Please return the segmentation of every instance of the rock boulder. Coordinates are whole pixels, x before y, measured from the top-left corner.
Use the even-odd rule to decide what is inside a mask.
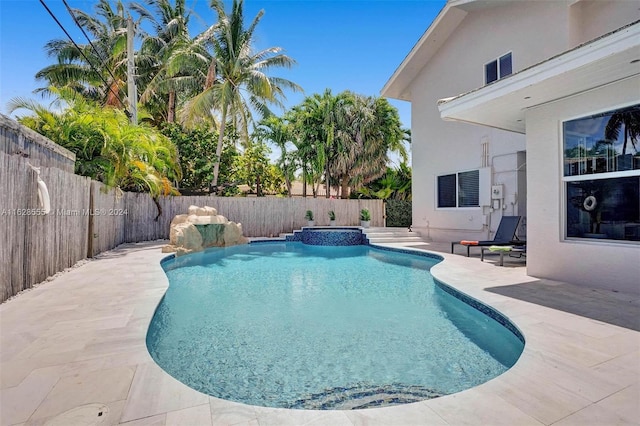
[[[170,236],[170,244],[163,247],[162,251],[166,253],[175,252],[177,256],[199,251],[209,247],[218,247],[245,244],[249,241],[242,234],[242,224],[232,222],[223,216],[218,214],[216,209],[208,206],[202,207],[190,206],[187,214],[176,215],[171,223]]]

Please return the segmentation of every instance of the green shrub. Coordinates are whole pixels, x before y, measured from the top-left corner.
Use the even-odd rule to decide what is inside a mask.
[[[371,220],[371,216],[369,210],[367,209],[362,209],[360,213],[360,220],[365,221],[369,221]]]
[[[392,200],[390,199],[385,201],[385,206],[386,218],[385,223],[387,227],[409,227],[412,223],[412,204],[411,200]]]

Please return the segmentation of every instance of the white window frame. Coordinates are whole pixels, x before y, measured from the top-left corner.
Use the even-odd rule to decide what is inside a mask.
[[[513,74],[513,51],[509,51],[501,55],[495,59],[484,64],[483,71],[484,69],[484,79],[485,85],[498,81],[512,74]],[[511,73],[501,77],[500,66],[500,59],[510,54],[511,60]],[[496,71],[497,79],[492,81],[491,82],[487,81],[487,66],[496,62]]]
[[[483,198],[481,189],[483,185],[483,168],[474,168],[468,169],[443,173],[435,175],[434,182],[435,189],[434,193],[435,197],[434,203],[436,210],[477,210],[481,208]],[[459,206],[459,175],[462,173],[471,172],[476,171],[478,172],[478,206]],[[456,175],[455,191],[456,190],[455,194],[456,206],[452,207],[439,207],[439,191],[438,178],[444,176],[448,176],[450,175]]]
[[[621,104],[610,106],[589,112],[584,112],[578,115],[572,116],[559,121],[559,127],[558,131],[559,135],[560,170],[561,182],[560,181],[561,189],[560,193],[562,196],[560,214],[561,219],[560,223],[562,239],[568,242],[577,242],[589,244],[600,244],[604,243],[609,244],[638,245],[637,241],[605,239],[600,240],[592,238],[572,237],[568,237],[567,226],[567,204],[568,200],[567,187],[568,182],[628,177],[640,176],[640,169],[599,173],[581,174],[570,176],[565,176],[564,169],[564,126],[565,122],[571,121],[608,112],[626,108],[637,104],[637,102],[630,102]]]

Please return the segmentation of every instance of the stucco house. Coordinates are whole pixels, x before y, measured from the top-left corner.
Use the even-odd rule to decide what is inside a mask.
[[[434,241],[491,240],[503,214],[523,216],[518,236],[527,240],[527,271],[528,275],[640,294],[640,2],[620,0],[450,0],[381,90],[383,96],[412,102],[413,230]]]

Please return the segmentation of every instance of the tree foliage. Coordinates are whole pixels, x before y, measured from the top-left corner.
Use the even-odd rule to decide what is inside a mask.
[[[179,100],[179,93],[187,94],[193,91],[196,85],[201,84],[199,76],[191,73],[188,65],[190,61],[185,61],[183,56],[185,46],[190,46],[191,40],[188,30],[190,14],[185,5],[185,0],[176,0],[173,6],[169,0],[145,0],[151,10],[138,3],[131,3],[131,9],[140,15],[143,20],[151,23],[153,32],[144,36],[143,42],[136,56],[136,61],[138,73],[137,81],[141,88],[140,102],[151,112],[156,123],[167,122],[172,123],[176,121],[176,111]]]
[[[257,141],[244,148],[244,151],[238,159],[238,176],[243,183],[249,186],[250,192],[254,193],[258,196],[263,196],[267,193],[274,194],[280,194],[282,190],[284,178],[280,170],[269,162],[268,155],[271,151],[264,142]]]
[[[270,116],[260,122],[254,133],[254,138],[261,142],[270,142],[276,146],[281,152],[276,164],[284,181],[286,188],[286,193],[290,198],[291,194],[292,183],[295,179],[295,174],[299,167],[300,163],[295,151],[291,149],[294,145],[294,137],[291,123],[285,119],[274,116]]]
[[[295,62],[280,47],[255,49],[256,32],[265,11],[261,11],[250,21],[245,21],[243,0],[233,0],[228,12],[222,0],[210,0],[218,21],[193,38],[187,29],[192,15],[185,0],[141,0],[126,4],[121,0],[98,0],[91,13],[72,9],[77,21],[91,39],[91,43],[75,45],[70,41],[52,39],[45,48],[55,62],[38,72],[37,77],[48,85],[39,92],[60,97],[62,113],[18,98],[13,106],[30,108],[36,115],[20,119],[78,154],[78,172],[126,189],[161,192],[154,179],[195,192],[213,190],[222,195],[236,194],[238,183],[244,182],[255,192],[281,193],[283,181],[288,195],[298,172],[302,175],[305,197],[308,183],[316,197],[321,185],[332,188],[346,199],[355,189],[357,196],[388,198],[408,197],[411,192],[396,182],[401,172],[386,170],[390,152],[397,152],[405,162],[409,131],[402,128],[397,110],[382,98],[345,91],[335,95],[329,90],[309,96],[281,117],[276,117],[271,110],[273,106],[282,107],[286,92],[302,90],[296,83],[272,75],[272,71],[293,66]],[[130,126],[126,119],[126,52],[127,22],[130,18],[135,21],[138,48],[135,57],[141,126]],[[269,164],[267,142],[278,148],[280,153],[275,166]],[[622,126],[611,121],[608,132],[613,135]],[[631,143],[635,144],[635,130],[625,125]],[[180,178],[178,158],[184,172]],[[254,122],[256,112],[261,121]]]
[[[143,125],[132,125],[122,110],[103,106],[86,100],[69,89],[63,91],[51,87],[50,92],[57,94],[59,102],[63,102],[67,106],[60,112],[28,100],[14,99],[10,105],[10,111],[25,109],[31,111],[32,115],[20,118],[20,122],[76,154],[76,173],[98,180],[108,185],[125,190],[150,193],[154,196],[177,193],[172,182],[179,180],[181,175],[177,151],[171,140],[154,128]]]
[[[211,5],[218,17],[218,22],[197,37],[195,43],[211,53],[211,61],[206,66],[206,80],[202,91],[187,101],[182,110],[183,117],[188,121],[194,117],[209,116],[212,110],[220,111],[219,136],[214,162],[214,173],[212,186],[216,187],[218,183],[218,170],[223,147],[223,139],[228,118],[244,137],[245,144],[249,143],[249,127],[252,121],[252,109],[257,111],[264,117],[271,115],[269,104],[280,105],[286,89],[301,90],[296,84],[283,78],[269,76],[267,72],[276,67],[291,67],[296,62],[283,53],[281,47],[272,47],[255,52],[255,31],[264,13],[262,9],[247,27],[244,22],[243,0],[233,0],[231,13],[228,15],[221,0],[212,0]]]
[[[117,0],[114,7],[108,0],[100,0],[95,6],[93,15],[78,9],[71,9],[77,21],[92,39],[91,43],[75,45],[72,41],[64,39],[51,40],[44,46],[48,56],[55,59],[55,63],[44,68],[36,74],[36,78],[45,82],[45,87],[37,90],[44,93],[50,93],[50,88],[69,88],[85,98],[102,104],[124,109],[126,96],[126,38],[128,13],[121,0]]]
[[[411,169],[405,163],[401,163],[397,169],[386,167],[386,173],[379,178],[367,184],[354,193],[354,197],[371,199],[396,200],[411,200],[412,196],[411,189],[412,180]]]
[[[191,129],[186,128],[177,123],[165,123],[162,129],[162,133],[173,141],[178,150],[180,163],[182,170],[182,177],[178,185],[182,193],[188,193],[199,194],[208,192],[209,185],[213,177],[213,165],[209,159],[211,153],[216,147],[218,136],[217,132],[209,128],[202,127]],[[230,138],[225,138],[225,149],[223,153],[220,170],[220,185],[223,190],[223,195],[232,195],[237,193],[237,165],[239,154]],[[229,133],[233,135],[234,131]]]
[[[358,188],[383,175],[389,162],[388,153],[396,150],[404,160],[407,155],[404,143],[409,141],[409,131],[402,128],[397,110],[389,104],[386,99],[359,95],[347,91],[333,96],[330,90],[326,90],[322,95],[316,94],[308,97],[291,111],[292,130],[303,174],[304,181],[312,184],[315,197],[318,186],[324,181],[325,186],[339,187],[342,198],[348,198],[351,188]]]

